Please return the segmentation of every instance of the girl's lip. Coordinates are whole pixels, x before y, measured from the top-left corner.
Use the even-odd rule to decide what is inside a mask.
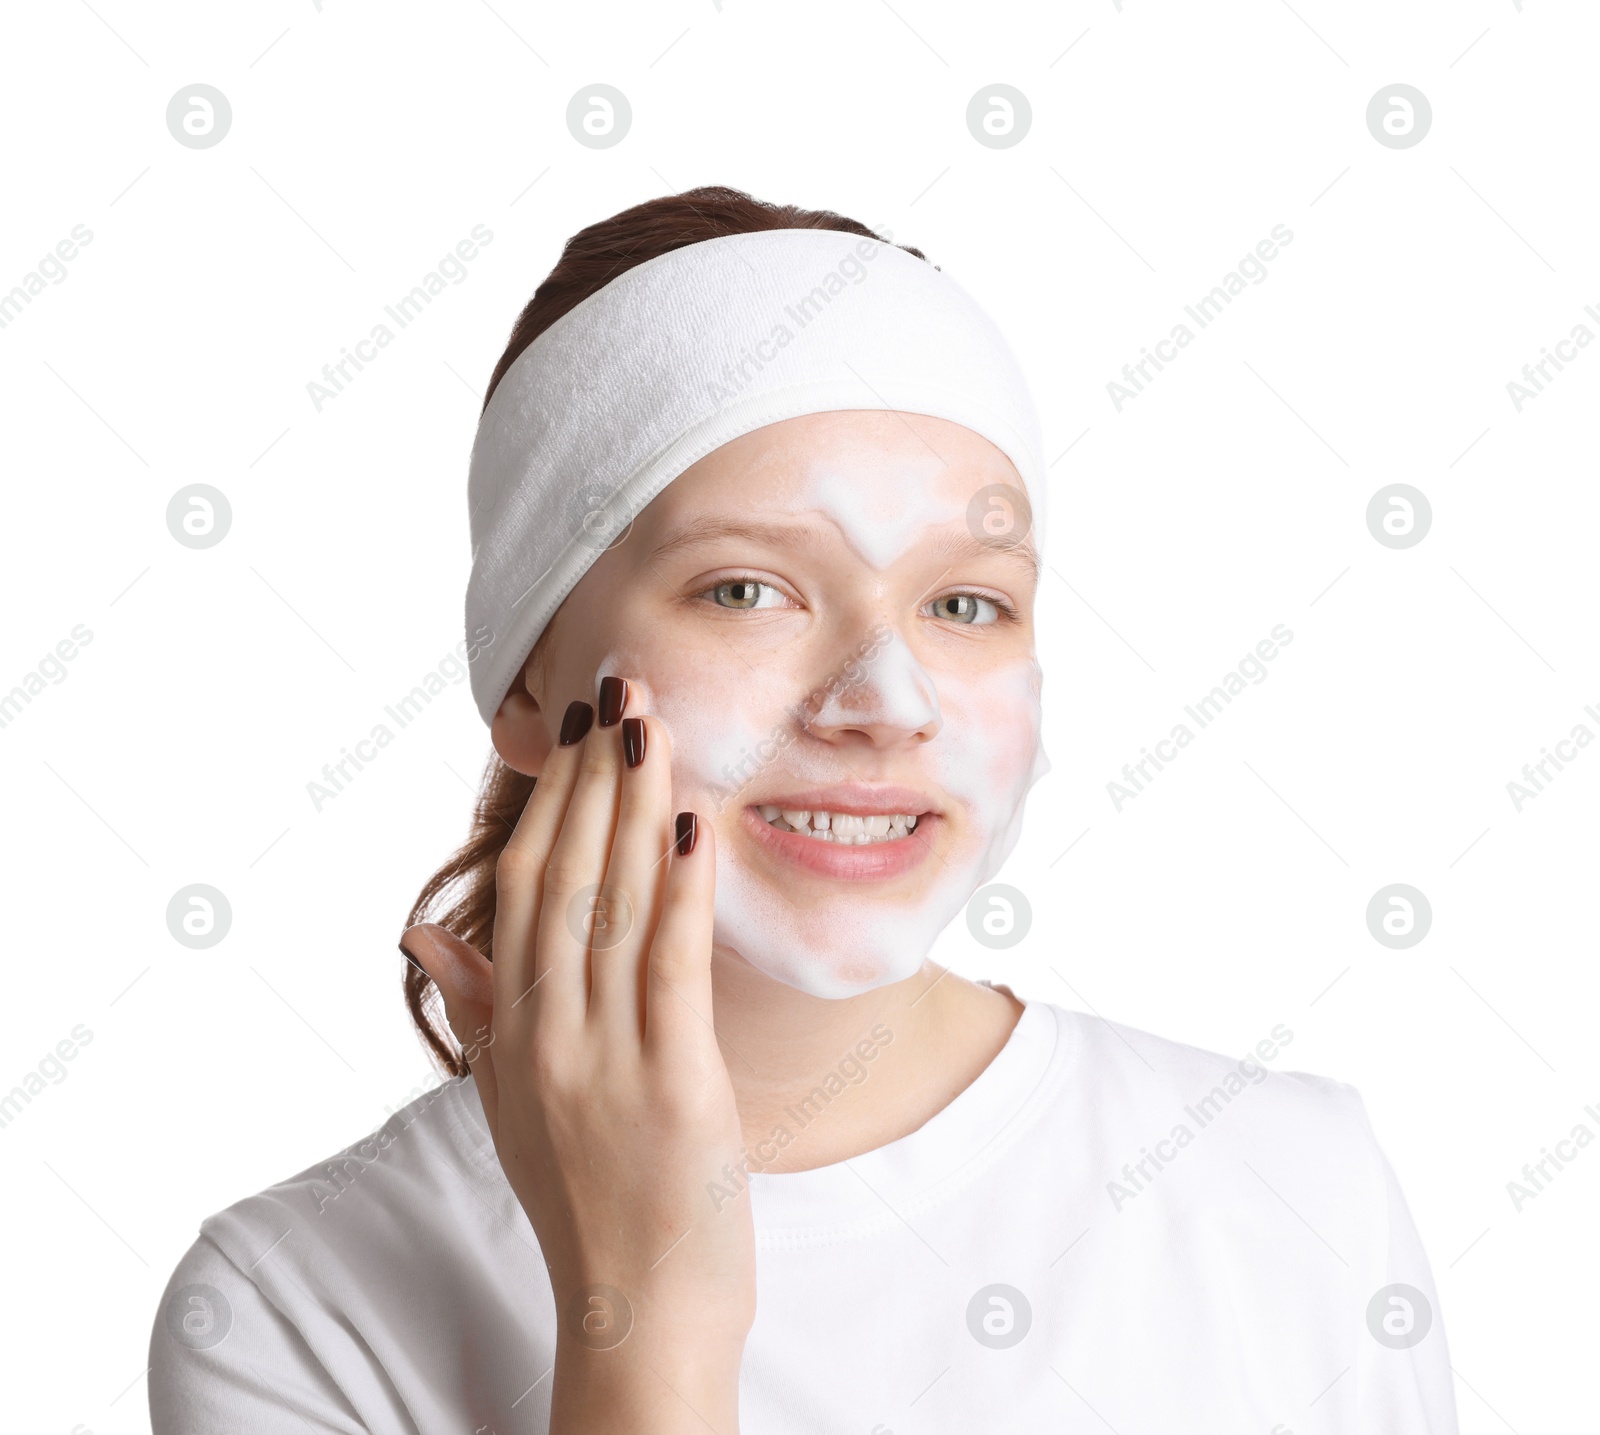
[[[882,813],[903,813],[916,816],[937,815],[937,806],[929,793],[911,787],[860,782],[848,782],[779,795],[768,795],[752,805],[759,807],[764,803],[782,809],[811,811],[820,810],[845,814],[866,815]]]
[[[932,855],[927,833],[942,819],[932,813],[919,818],[916,829],[903,838],[862,845],[844,845],[777,829],[764,819],[754,806],[743,808],[743,822],[757,842],[776,857],[820,876],[846,880],[878,880],[899,877]]]

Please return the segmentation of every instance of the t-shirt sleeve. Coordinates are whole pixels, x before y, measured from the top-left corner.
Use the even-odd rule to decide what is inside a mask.
[[[179,1263],[165,1291],[153,1325],[149,1355],[148,1392],[153,1435],[280,1435],[290,1431],[332,1435],[371,1435],[331,1375],[317,1359],[298,1330],[208,1236],[201,1235]]]
[[[1360,1096],[1351,1090],[1386,1193],[1376,1207],[1383,1226],[1372,1243],[1360,1293],[1365,1308],[1355,1313],[1366,1328],[1358,1333],[1357,1387],[1359,1416],[1355,1426],[1367,1435],[1458,1435],[1452,1371],[1439,1302],[1428,1259],[1391,1164],[1379,1146]]]

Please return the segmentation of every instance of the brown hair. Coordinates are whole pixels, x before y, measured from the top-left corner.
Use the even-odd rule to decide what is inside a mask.
[[[830,211],[767,203],[739,190],[722,186],[705,186],[639,204],[581,230],[567,242],[558,261],[515,321],[506,347],[490,379],[483,406],[486,410],[500,381],[517,357],[557,320],[626,270],[672,250],[720,236],[784,229],[833,229],[884,242],[889,241],[859,222]],[[485,769],[467,840],[426,882],[409,912],[407,926],[427,921],[439,924],[493,960],[496,862],[535,787],[536,779],[513,770],[492,751]],[[443,1019],[437,988],[420,966],[408,960],[404,973],[404,998],[409,1014],[432,1057],[451,1077],[465,1076],[468,1068]],[[897,246],[921,260],[927,257],[911,246]]]

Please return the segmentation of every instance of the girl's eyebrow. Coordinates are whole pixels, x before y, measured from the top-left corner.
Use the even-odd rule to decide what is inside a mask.
[[[836,531],[807,524],[761,522],[728,517],[706,517],[659,543],[650,556],[656,561],[670,554],[731,538],[772,545],[818,549],[841,537]],[[983,540],[968,532],[944,532],[927,544],[926,553],[951,560],[997,556],[1017,564],[1036,582],[1040,571],[1040,561],[1030,537],[1026,535],[1014,544],[1000,544]]]
[[[781,546],[820,547],[828,541],[826,532],[814,525],[782,523],[771,523],[727,517],[708,517],[692,521],[692,525],[666,539],[655,548],[650,557],[657,559],[685,549],[730,538]]]
[[[1025,534],[1013,543],[1000,543],[981,539],[969,532],[945,532],[929,544],[928,551],[934,555],[957,561],[966,558],[997,557],[1008,560],[1026,571],[1031,580],[1037,581],[1040,570],[1040,560],[1030,534]]]

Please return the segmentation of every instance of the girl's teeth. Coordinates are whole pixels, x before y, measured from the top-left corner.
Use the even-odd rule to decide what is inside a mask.
[[[817,840],[834,842],[840,845],[866,845],[872,842],[903,839],[916,825],[917,817],[909,814],[874,814],[866,816],[780,808],[772,804],[760,804],[758,809],[763,819],[780,830],[790,830]]]

